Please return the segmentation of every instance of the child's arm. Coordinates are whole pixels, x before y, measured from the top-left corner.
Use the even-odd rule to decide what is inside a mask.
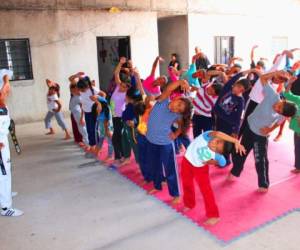
[[[184,91],[189,91],[189,85],[187,81],[185,80],[178,80],[168,85],[165,91],[159,96],[157,100],[160,101],[162,101],[168,98],[169,98],[173,91],[179,87]]]
[[[153,63],[150,75],[155,76],[155,72],[158,64],[159,62],[163,62],[164,61],[162,57],[158,56],[157,56]]]
[[[9,76],[8,75],[4,75],[3,78],[3,85],[0,91],[0,96],[1,100],[5,100],[8,96],[10,91]]]
[[[122,83],[121,82],[120,77],[120,73],[122,65],[126,63],[126,59],[125,57],[121,57],[119,62],[115,69],[114,73],[115,81],[118,84]]]
[[[298,78],[294,76],[290,78],[287,86],[284,93],[283,94],[284,97],[289,101],[293,102],[297,104],[300,103],[300,97],[299,95],[295,95],[290,91],[293,85],[296,81]]]
[[[58,111],[59,113],[61,109],[62,107],[62,106],[59,100],[53,100],[57,103],[58,107],[57,109],[53,109],[53,111],[57,113]]]
[[[81,77],[86,74],[83,72],[79,72],[77,73],[73,75],[72,75],[68,78],[70,83],[76,83],[77,82],[76,79]]]
[[[251,50],[250,58],[251,62],[251,68],[255,68],[254,53],[255,49],[259,47],[256,45],[254,45]]]
[[[175,132],[171,132],[169,135],[169,136],[171,140],[175,140],[182,132],[182,120],[180,119],[175,122],[178,124],[178,128]]]
[[[246,154],[246,151],[243,145],[240,144],[239,140],[222,132],[218,131],[213,131],[209,133],[210,138],[211,137],[215,137],[223,140],[226,141],[233,143],[235,146],[236,153],[240,154],[241,155]]]
[[[270,80],[272,80],[273,77],[282,77],[290,79],[288,78],[290,78],[289,74],[285,71],[283,70],[279,70],[281,71],[276,71],[264,74],[260,76],[261,83],[263,86],[267,85]]]
[[[80,120],[80,124],[81,126],[85,126],[84,113],[84,112],[82,108],[82,104],[80,104],[81,112]]]
[[[142,84],[139,72],[137,68],[135,68],[134,71],[134,76],[136,77],[137,83],[137,89],[141,92],[139,93],[143,96],[145,96],[145,92]]]
[[[239,57],[233,57],[229,60],[228,65],[230,67],[232,67],[235,61],[243,61],[243,59]]]
[[[260,129],[260,131],[263,135],[267,136],[268,135],[274,130],[282,124],[282,122],[278,122],[276,123],[270,127],[264,127]]]

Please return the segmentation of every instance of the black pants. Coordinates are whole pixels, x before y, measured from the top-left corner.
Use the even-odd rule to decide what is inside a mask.
[[[300,171],[300,134],[294,133],[294,144],[295,160],[295,168],[299,169]]]
[[[252,114],[256,107],[257,107],[258,103],[254,102],[255,101],[250,100],[247,106],[243,120],[243,121],[240,128],[239,133],[239,138],[240,138],[247,125],[247,118]]]
[[[202,115],[194,114],[192,119],[193,129],[193,134],[194,138],[198,137],[201,134],[206,131],[212,130],[213,126],[213,122],[212,117],[207,117]]]
[[[115,159],[117,160],[122,158],[124,154],[123,152],[122,143],[122,137],[123,123],[122,118],[118,117],[114,117],[113,120],[113,127],[114,129],[112,137],[112,142],[114,149]]]
[[[269,188],[269,165],[267,153],[268,145],[268,137],[260,136],[252,132],[247,124],[242,135],[241,144],[245,147],[246,151],[246,155],[240,156],[239,154],[233,153],[232,158],[233,163],[233,167],[231,171],[231,174],[237,177],[239,177],[244,167],[244,164],[249,153],[253,149],[255,160],[255,164],[256,170],[258,177],[258,186],[264,188]]]

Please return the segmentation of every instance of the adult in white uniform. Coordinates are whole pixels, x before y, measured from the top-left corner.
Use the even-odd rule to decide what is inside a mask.
[[[19,210],[12,207],[11,177],[11,168],[10,151],[8,138],[10,122],[9,112],[6,106],[6,99],[10,91],[9,79],[12,75],[12,72],[7,70],[0,70],[0,194],[1,216],[19,216],[23,214],[23,212]]]

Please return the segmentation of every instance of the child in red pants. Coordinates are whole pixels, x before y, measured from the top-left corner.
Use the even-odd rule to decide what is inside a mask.
[[[181,171],[182,171],[183,199],[185,210],[195,208],[195,199],[194,178],[198,185],[203,196],[205,205],[207,220],[204,224],[209,225],[215,225],[219,220],[219,213],[211,186],[209,176],[209,164],[219,165],[221,167],[226,165],[226,158],[221,154],[226,154],[230,153],[234,145],[237,153],[244,154],[245,150],[238,140],[219,131],[207,131],[195,138],[188,148],[183,159]]]

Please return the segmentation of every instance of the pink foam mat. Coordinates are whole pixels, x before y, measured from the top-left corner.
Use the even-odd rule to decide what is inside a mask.
[[[211,181],[220,213],[221,219],[219,223],[214,226],[206,226],[202,223],[206,220],[202,196],[196,186],[196,194],[197,204],[195,208],[187,212],[182,212],[183,204],[171,205],[171,198],[168,193],[166,184],[162,191],[155,194],[153,196],[183,215],[212,235],[222,244],[227,244],[260,228],[294,211],[299,211],[300,205],[300,197],[299,193],[300,187],[300,175],[293,174],[289,171],[293,168],[293,162],[294,156],[292,135],[289,133],[281,141],[276,143],[271,140],[269,144],[270,180],[271,184],[268,193],[263,194],[257,192],[257,177],[254,164],[253,154],[251,152],[246,162],[244,170],[240,178],[232,182],[226,181],[226,176],[230,170],[230,166],[225,169],[220,169],[211,165],[210,172]],[[152,188],[152,184],[142,185],[143,179],[138,166],[134,163],[116,169],[118,172],[144,190],[148,191]],[[179,172],[182,156],[177,156]]]

